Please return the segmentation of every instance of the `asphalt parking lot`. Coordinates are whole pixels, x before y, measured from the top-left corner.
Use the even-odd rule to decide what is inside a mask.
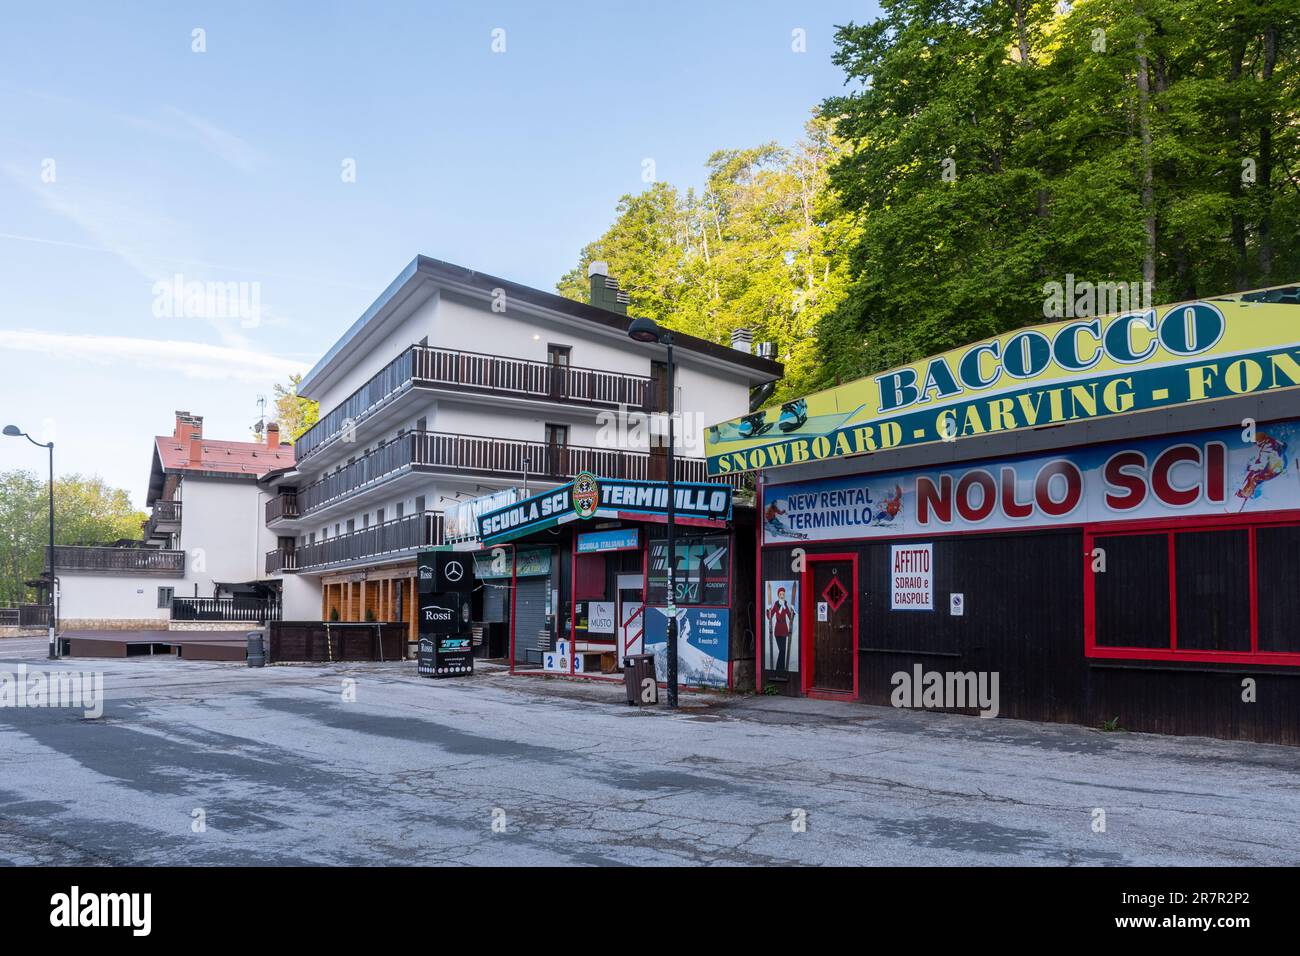
[[[419,679],[413,663],[249,667],[161,658],[58,661],[56,669],[102,671],[105,703],[99,718],[72,708],[0,707],[0,864],[303,864],[756,864],[1293,865],[1300,861],[1300,749],[1194,738],[1171,738],[784,698],[688,694],[679,713],[628,708],[620,687],[514,677],[494,668],[467,679]],[[0,641],[0,671],[50,669],[42,638]]]

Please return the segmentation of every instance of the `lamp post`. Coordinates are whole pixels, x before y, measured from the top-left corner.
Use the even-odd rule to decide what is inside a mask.
[[[667,639],[666,660],[667,706],[671,709],[678,708],[678,654],[677,611],[675,601],[675,548],[674,543],[675,519],[674,402],[674,382],[673,339],[671,334],[649,318],[636,318],[629,325],[628,334],[634,341],[663,344],[666,349],[667,406],[668,428],[667,461],[667,520],[666,527]]]
[[[48,583],[49,618],[48,623],[49,659],[57,658],[55,603],[54,496],[53,440],[47,443],[38,442],[15,425],[6,425],[3,430],[3,435],[11,437],[26,437],[34,446],[47,448],[49,455],[49,506]]]

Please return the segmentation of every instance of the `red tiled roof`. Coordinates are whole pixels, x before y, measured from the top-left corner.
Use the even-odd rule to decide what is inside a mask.
[[[272,448],[261,443],[199,439],[202,445],[201,462],[191,462],[189,445],[169,436],[156,436],[156,447],[165,472],[186,471],[220,472],[258,476],[275,469],[292,465],[295,460],[292,445],[282,445]]]

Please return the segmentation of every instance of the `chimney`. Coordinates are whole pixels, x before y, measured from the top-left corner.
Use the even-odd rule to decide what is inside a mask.
[[[189,443],[189,461],[191,465],[199,465],[202,461],[202,438],[198,435],[191,435]]]
[[[759,357],[770,360],[774,360],[775,356],[775,343],[768,341],[758,343],[756,353]]]
[[[601,261],[594,261],[589,265],[588,274],[590,285],[590,304],[597,307],[623,315],[627,315],[629,299],[627,293],[620,291],[618,282],[609,276],[608,263]]]
[[[731,336],[731,347],[736,350],[749,354],[752,350],[753,333],[748,327],[741,327],[732,331]]]
[[[280,443],[279,436],[279,428],[278,423],[269,423],[266,427],[266,446],[271,449],[277,449]]]
[[[188,411],[176,410],[175,415],[175,421],[173,437],[179,444],[184,445],[193,437],[202,437],[202,416],[192,416]]]

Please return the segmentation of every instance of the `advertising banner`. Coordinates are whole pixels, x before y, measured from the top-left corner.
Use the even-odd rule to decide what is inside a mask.
[[[492,551],[473,553],[475,568],[475,575],[478,580],[507,579],[511,577],[513,571],[516,577],[530,577],[550,574],[552,551],[548,548],[521,549],[515,555],[509,547],[501,547],[496,554]]]
[[[891,610],[933,610],[933,544],[910,544],[906,545],[895,545],[891,547]]]
[[[678,677],[680,683],[693,686],[726,687],[728,682],[729,638],[729,610],[722,608],[693,608],[678,608]],[[666,680],[667,610],[661,607],[647,607],[645,611],[644,652],[655,654],[656,676],[660,682]]]
[[[478,517],[482,514],[504,508],[518,500],[518,493],[513,487],[494,493],[451,504],[444,509],[443,541],[450,542],[474,540],[478,535]]]
[[[797,579],[769,580],[764,582],[764,622],[765,638],[763,664],[765,670],[796,674],[799,670],[799,620],[800,616],[799,583]]]
[[[417,583],[419,594],[424,595],[447,591],[472,592],[475,584],[473,561],[468,553],[445,550],[433,550],[420,553],[417,562]]]
[[[1300,510],[1300,419],[1247,427],[1100,445],[1057,453],[925,470],[892,472],[767,486],[764,494],[763,539],[767,545],[1039,527],[1130,520]]]
[[[577,535],[577,553],[584,554],[614,551],[634,550],[638,548],[640,540],[638,528],[634,527],[586,533]]]
[[[714,475],[855,455],[885,449],[1124,414],[1300,386],[1300,308],[1290,304],[1261,302],[1237,295],[1097,318],[1067,320],[1021,329],[878,375],[871,376],[706,429],[707,473]]]
[[[632,518],[667,514],[668,489],[666,482],[598,478],[584,472],[569,484],[479,516],[479,536],[485,544],[507,541],[530,533],[573,521],[595,518]],[[730,520],[732,509],[732,488],[722,483],[674,482],[675,511],[678,517],[724,521]]]

